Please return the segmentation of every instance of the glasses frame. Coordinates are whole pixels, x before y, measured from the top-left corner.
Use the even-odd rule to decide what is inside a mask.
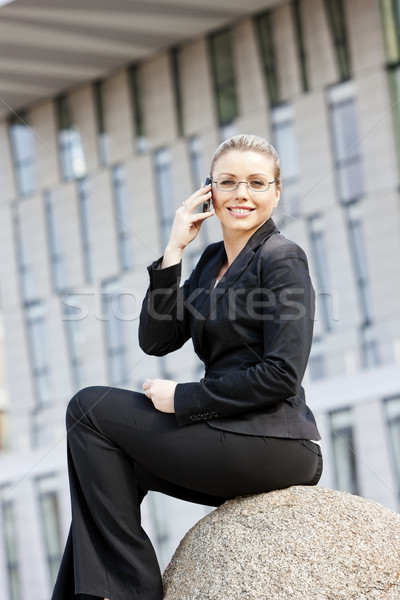
[[[272,182],[267,182],[269,186],[265,189],[260,190],[256,190],[251,188],[249,182],[245,181],[238,181],[237,180],[236,185],[233,189],[227,190],[220,189],[218,186],[218,182],[215,180],[211,179],[212,182],[215,183],[216,187],[217,187],[218,191],[227,193],[231,192],[236,191],[241,183],[246,184],[249,191],[251,192],[255,192],[259,193],[268,191],[270,189],[270,185],[271,185],[276,182],[278,178],[275,178]]]

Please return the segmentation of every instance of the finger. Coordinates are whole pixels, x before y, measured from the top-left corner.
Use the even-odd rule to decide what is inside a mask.
[[[211,190],[204,192],[198,196],[189,201],[185,202],[183,206],[191,211],[193,211],[199,206],[203,203],[211,199]]]
[[[187,207],[200,198],[211,192],[211,183],[207,186],[201,183],[201,187],[192,194],[187,200],[182,203],[182,205]]]
[[[195,220],[192,222],[193,226],[199,225],[198,226],[200,227],[203,221],[213,216],[215,213],[214,209],[210,210],[203,213],[196,213],[194,216]]]

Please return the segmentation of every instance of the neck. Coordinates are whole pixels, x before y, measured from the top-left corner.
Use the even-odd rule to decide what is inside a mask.
[[[252,236],[258,229],[264,225],[266,221],[254,229],[241,231],[229,229],[222,227],[223,240],[227,257],[227,262],[228,268],[239,254]]]
[[[223,230],[223,239],[226,253],[227,257],[227,263],[229,267],[232,263],[240,253],[254,232],[255,231],[235,232],[227,232]]]

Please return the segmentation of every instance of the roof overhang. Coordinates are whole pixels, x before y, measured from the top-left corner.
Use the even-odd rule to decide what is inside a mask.
[[[141,60],[163,49],[183,43],[187,40],[210,32],[249,15],[280,4],[281,0],[0,0],[0,116],[23,108],[46,97],[50,97],[81,82],[100,78],[118,67]]]

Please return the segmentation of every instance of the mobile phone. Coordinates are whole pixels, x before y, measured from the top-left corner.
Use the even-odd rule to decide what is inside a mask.
[[[206,212],[210,211],[212,200],[212,193],[210,199],[203,203],[202,210],[202,212]],[[212,181],[208,176],[205,181],[205,186],[211,185]]]

